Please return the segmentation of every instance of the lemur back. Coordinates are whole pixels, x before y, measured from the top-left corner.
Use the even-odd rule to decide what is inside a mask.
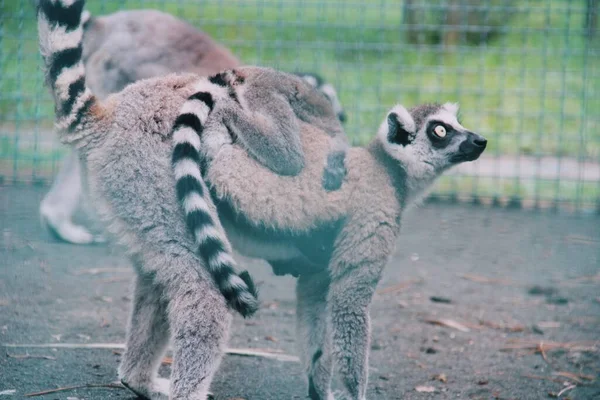
[[[87,83],[97,97],[103,99],[111,93],[117,92],[135,81],[176,72],[187,72],[207,76],[239,66],[240,62],[229,50],[193,26],[166,13],[155,10],[129,10],[101,16],[93,16],[84,11],[83,58],[86,70]],[[72,218],[78,206],[84,206],[87,213],[94,214],[89,202],[80,202],[85,187],[82,183],[77,153],[73,150],[64,159],[53,185],[40,204],[41,221],[56,238],[72,243],[88,243],[105,241],[101,235],[93,235],[84,227],[73,223]],[[298,73],[301,77],[329,100],[340,120],[345,120],[345,114],[334,88],[315,73]],[[343,178],[343,153],[338,151],[332,153],[328,162],[329,167],[322,183],[332,190],[336,189]],[[253,154],[260,160],[270,161],[268,154],[285,153],[289,148],[279,142],[272,143],[266,142],[272,146],[254,148]],[[301,163],[290,169],[288,163],[266,164],[277,173],[295,173]],[[302,158],[292,152],[293,156],[289,158],[290,164]],[[338,142],[345,148],[345,138],[342,134]],[[249,140],[246,145],[256,144]]]

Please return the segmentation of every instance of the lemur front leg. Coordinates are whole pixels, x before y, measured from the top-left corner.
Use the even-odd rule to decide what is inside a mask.
[[[326,298],[330,280],[328,270],[316,274],[300,275],[296,286],[297,299],[297,335],[302,363],[308,379],[308,395],[311,400],[334,400],[330,389],[333,366],[330,344],[327,338]]]
[[[368,229],[369,224],[357,219],[357,224],[349,223],[341,232],[330,267],[331,279],[327,299],[329,323],[328,327],[331,337],[331,350],[345,390],[350,400],[365,400],[368,377],[368,363],[370,343],[370,323],[369,310],[371,301],[383,269],[393,248],[395,240],[395,229],[386,224],[373,223],[374,229]]]

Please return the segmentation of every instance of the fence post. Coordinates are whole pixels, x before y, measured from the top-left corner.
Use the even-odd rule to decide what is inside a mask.
[[[585,22],[585,32],[587,37],[591,39],[594,38],[597,33],[598,19],[598,6],[600,2],[599,0],[587,0],[587,6]]]

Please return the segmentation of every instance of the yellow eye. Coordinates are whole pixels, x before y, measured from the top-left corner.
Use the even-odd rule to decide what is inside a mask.
[[[445,128],[441,125],[437,125],[434,129],[434,132],[438,137],[443,138],[445,137],[447,133]]]

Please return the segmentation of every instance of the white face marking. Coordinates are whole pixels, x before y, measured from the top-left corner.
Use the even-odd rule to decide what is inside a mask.
[[[310,85],[315,88],[317,88],[318,84],[318,82],[316,78],[312,76],[308,75],[304,75],[302,78]]]
[[[336,92],[332,85],[328,84],[324,84],[318,89],[323,92],[330,101],[332,104],[334,111],[336,115],[343,111],[342,107],[340,103]]]
[[[457,113],[450,111],[444,107],[442,107],[435,113],[429,116],[423,124],[425,128],[429,122],[433,120],[442,122],[452,127],[456,130],[461,131],[467,130],[457,121]],[[455,110],[458,111],[458,109]]]

